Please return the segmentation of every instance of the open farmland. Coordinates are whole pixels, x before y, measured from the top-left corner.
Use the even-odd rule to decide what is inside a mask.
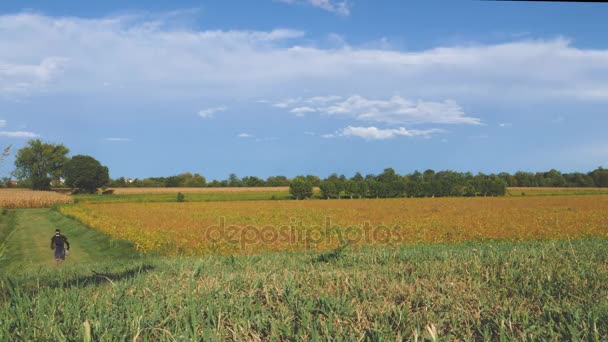
[[[35,191],[23,189],[0,189],[0,208],[10,209],[23,208],[39,208],[50,207],[56,204],[68,204],[73,202],[73,199],[69,196],[54,192],[42,191]]]
[[[291,198],[289,191],[245,191],[241,192],[233,191],[220,191],[196,192],[184,194],[185,200],[189,202],[237,201],[249,201],[272,200],[286,200]],[[129,194],[95,195],[73,195],[75,201],[81,203],[97,203],[101,202],[106,203],[151,202],[177,202],[177,195],[180,191],[177,189],[173,189],[174,192],[157,192],[136,194],[136,193]]]
[[[578,196],[583,195],[608,195],[608,188],[577,187],[509,187],[507,190],[507,196],[561,196],[574,195]]]
[[[184,203],[84,203],[60,208],[61,212],[115,238],[132,241],[139,250],[167,255],[248,254],[267,251],[320,250],[331,249],[348,242],[361,246],[442,243],[501,240],[514,241],[562,240],[589,237],[608,237],[608,196],[568,196],[562,197],[486,198],[439,198],[417,199],[287,201]]]
[[[213,188],[203,188],[199,187],[195,188],[175,188],[167,187],[168,188],[159,187],[155,188],[109,188],[109,190],[113,190],[114,194],[126,195],[139,194],[171,194],[179,192],[185,194],[208,193],[215,193],[220,192],[224,193],[261,192],[288,192],[290,187],[235,187]]]

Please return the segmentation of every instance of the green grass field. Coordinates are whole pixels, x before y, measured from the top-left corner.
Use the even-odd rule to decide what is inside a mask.
[[[294,340],[329,339],[360,340],[410,339],[471,340],[604,340],[608,339],[608,251],[608,241],[599,238],[567,242],[507,243],[486,243],[369,249],[346,248],[327,252],[280,253],[249,256],[190,258],[158,258],[138,255],[126,243],[113,241],[49,209],[8,211],[2,218],[0,237],[8,238],[0,266],[0,340],[203,340]],[[48,241],[56,227],[61,227],[70,240],[73,252],[61,269],[54,265]]]
[[[116,259],[135,258],[139,256],[127,242],[110,240],[104,235],[85,227],[73,220],[69,219],[50,209],[24,209],[20,210],[10,210],[6,212],[0,225],[0,240],[2,244],[0,255],[0,265],[3,275],[35,272],[54,267],[53,252],[50,248],[50,240],[57,228],[69,239],[71,246],[70,254],[66,261],[66,267],[75,264],[84,264]]]
[[[184,194],[186,202],[192,202],[228,201],[245,201],[268,200],[286,200],[291,198],[289,191],[270,191],[248,192],[220,192],[192,193]],[[76,202],[86,203],[91,202],[110,202],[114,203],[133,202],[176,202],[178,190],[174,193],[140,194],[85,195],[74,195],[73,197]]]

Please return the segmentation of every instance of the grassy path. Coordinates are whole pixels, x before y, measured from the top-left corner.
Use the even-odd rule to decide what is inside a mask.
[[[62,233],[68,237],[71,246],[70,253],[63,266],[137,257],[139,255],[126,242],[114,241],[103,235],[49,209],[25,209],[8,211],[2,219],[0,242],[4,247],[0,253],[0,270],[9,274],[15,273],[30,272],[55,266],[53,252],[50,248],[50,240],[57,228],[61,229]]]

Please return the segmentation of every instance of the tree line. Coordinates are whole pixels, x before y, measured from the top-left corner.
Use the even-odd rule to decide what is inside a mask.
[[[485,175],[481,173],[476,175],[451,171],[438,171],[430,170],[403,175],[406,183],[411,183],[408,193],[414,196],[428,195],[443,196],[447,193],[464,195],[469,194],[476,188],[483,193],[490,192],[484,190],[483,183],[495,182],[499,179],[505,182],[507,187],[608,187],[608,170],[601,167],[591,172],[585,173],[562,173],[556,170],[534,173],[530,172],[502,173]],[[271,176],[265,179],[254,176],[240,177],[233,173],[226,179],[207,181],[205,177],[197,173],[184,173],[168,177],[154,177],[139,179],[118,178],[109,182],[109,187],[276,187],[289,186],[293,180],[283,175]],[[342,175],[333,174],[324,179],[314,175],[298,176],[304,178],[314,187],[320,187],[324,181],[328,192],[333,197],[337,197],[336,192],[348,191],[356,197],[371,190],[374,195],[391,191],[381,189],[384,185],[386,178],[395,178],[387,173],[380,175],[369,175],[363,176],[358,172],[352,179]],[[366,185],[361,184],[361,180],[365,180]],[[379,183],[373,181],[378,179]]]
[[[315,175],[298,176],[292,179],[282,175],[272,176],[265,179],[254,176],[240,177],[233,173],[227,179],[208,181],[200,174],[185,173],[168,177],[153,177],[141,179],[129,179],[122,177],[113,180],[109,178],[109,170],[92,157],[81,155],[68,157],[69,149],[62,145],[52,145],[36,139],[29,141],[27,146],[19,150],[16,155],[14,176],[21,180],[20,186],[40,190],[48,190],[52,187],[68,186],[82,192],[94,192],[103,187],[272,187],[289,186],[293,197],[298,199],[313,197],[313,188],[319,188],[321,198],[381,198],[416,197],[503,196],[507,187],[608,187],[608,169],[599,168],[587,173],[562,173],[556,169],[545,172],[525,172],[489,174],[464,172],[429,170],[402,175],[387,167],[380,175],[369,174],[365,176],[359,173],[350,178],[335,173],[323,179]],[[6,178],[1,185],[12,186]],[[7,148],[3,153],[4,158],[9,153]]]
[[[290,183],[290,191],[293,197],[297,199],[311,198],[314,187],[319,187],[322,198],[330,199],[351,198],[388,198],[411,197],[461,197],[484,196],[501,196],[505,195],[507,187],[608,187],[608,170],[600,168],[588,173],[562,173],[556,170],[533,173],[526,172],[490,174],[479,173],[475,175],[469,172],[441,171],[427,170],[422,173],[418,171],[404,175],[397,174],[392,168],[388,168],[378,175],[368,175],[364,177],[359,173],[351,178],[347,178],[343,175],[333,174],[321,181],[315,176],[298,176]]]

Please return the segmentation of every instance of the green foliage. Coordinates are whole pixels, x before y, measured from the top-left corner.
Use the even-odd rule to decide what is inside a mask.
[[[137,340],[148,341],[171,340],[412,340],[479,341],[538,340],[569,340],[600,341],[608,339],[608,268],[608,241],[603,238],[571,242],[470,244],[353,250],[344,251],[328,262],[312,262],[318,253],[281,253],[247,256],[167,259],[157,258],[134,260],[113,256],[99,262],[11,275],[0,280],[0,340],[86,340]]]
[[[123,177],[109,181],[109,187],[132,187],[136,188],[159,187],[188,187],[195,188],[208,186],[207,185],[205,177],[197,173],[193,174],[188,172],[174,176],[166,177],[153,177],[142,179],[137,179],[128,181]]]
[[[298,176],[291,181],[289,185],[289,189],[290,193],[294,199],[298,199],[299,200],[309,198],[313,195],[313,187],[306,177]]]
[[[65,184],[70,187],[78,189],[80,192],[92,194],[96,192],[98,188],[105,186],[109,183],[109,170],[93,157],[81,155],[78,155],[71,158],[66,164],[64,168]]]
[[[316,259],[317,262],[331,262],[342,258],[346,255],[347,249],[350,245],[351,243],[349,242],[345,242],[347,243],[342,243],[337,247],[333,250],[321,253]]]
[[[336,187],[336,182],[335,182],[331,180],[322,180],[319,187],[321,192],[321,196],[326,199],[337,198],[338,198],[339,194],[339,191],[337,185]]]
[[[32,189],[37,190],[50,190],[50,181],[58,181],[63,172],[63,167],[68,160],[67,155],[69,151],[64,145],[56,145],[45,143],[38,139],[34,139],[29,141],[27,146],[18,151],[15,162],[16,169],[15,174],[20,179],[26,179],[31,181]]]
[[[179,191],[176,198],[177,202],[185,202],[185,195],[180,192]]]
[[[600,187],[608,187],[608,169],[604,169],[600,167],[592,172],[590,175],[592,178],[595,184],[595,186]]]

